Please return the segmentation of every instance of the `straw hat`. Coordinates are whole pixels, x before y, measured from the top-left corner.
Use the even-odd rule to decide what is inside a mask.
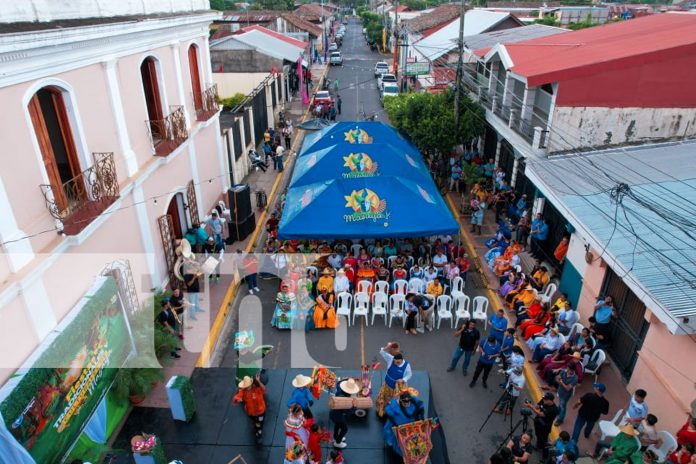
[[[304,387],[308,386],[311,382],[312,380],[310,377],[299,374],[293,379],[292,383],[293,387],[298,388]]]
[[[574,352],[572,356],[573,358],[577,359],[581,359],[581,355],[580,352]]]
[[[556,327],[552,327],[554,328],[551,328],[551,332],[557,335],[559,334],[559,332],[557,328]]]
[[[243,389],[248,388],[252,385],[253,381],[252,381],[251,377],[247,376],[243,376],[245,377],[239,382],[238,387],[238,388]]]
[[[342,391],[350,395],[357,394],[361,388],[353,378],[350,378],[344,381],[339,384]]]
[[[333,274],[331,270],[327,267],[325,268],[324,269],[322,273],[324,275],[331,275]]]
[[[619,427],[620,432],[630,436],[637,436],[641,434],[630,424],[626,424],[624,425]]]
[[[345,275],[345,271],[343,269],[339,269],[337,272],[338,275]]]

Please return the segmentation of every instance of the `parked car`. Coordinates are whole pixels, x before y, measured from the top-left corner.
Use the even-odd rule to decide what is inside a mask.
[[[384,99],[394,97],[399,95],[399,90],[397,85],[388,83],[384,85],[384,88],[380,95],[380,100],[382,103],[383,106],[384,104]]]
[[[389,73],[385,73],[378,77],[378,90],[382,90],[384,86],[388,83],[392,83],[395,84],[397,83],[397,79],[395,75]]]
[[[328,51],[330,52],[337,51],[338,49],[338,45],[334,42],[330,44],[329,49]]]
[[[342,57],[340,52],[331,52],[329,61],[330,65],[337,65],[342,66],[343,62]]]
[[[375,77],[379,78],[382,74],[390,72],[389,71],[389,65],[385,62],[381,61],[376,63],[375,67],[374,72]]]
[[[316,92],[312,103],[312,107],[316,107],[319,104],[325,105],[323,104],[333,105],[333,100],[328,90],[321,90]]]

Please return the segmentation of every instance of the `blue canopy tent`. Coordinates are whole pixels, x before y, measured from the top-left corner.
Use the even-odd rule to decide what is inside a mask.
[[[457,233],[458,225],[436,187],[417,149],[404,139],[391,127],[382,123],[362,123],[350,122],[337,124],[321,132],[324,136],[306,142],[297,160],[287,193],[278,235],[279,239],[341,239],[395,237],[415,237]],[[325,138],[332,136],[329,144]],[[357,136],[363,143],[357,143]]]

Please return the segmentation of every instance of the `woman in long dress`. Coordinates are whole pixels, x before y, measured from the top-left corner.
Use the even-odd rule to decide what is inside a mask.
[[[314,308],[314,324],[317,329],[324,328],[335,329],[338,325],[338,321],[333,303],[334,301],[333,294],[329,294],[327,289],[324,289],[316,299],[316,305]]]
[[[285,449],[287,451],[299,446],[306,451],[308,446],[309,432],[306,427],[306,423],[302,408],[298,404],[293,404],[290,408],[287,418],[284,423],[286,436]]]
[[[284,281],[281,286],[281,291],[277,293],[276,300],[276,305],[271,325],[279,329],[291,329],[293,325],[293,321],[296,311],[296,298],[295,294],[289,291],[289,285]]]
[[[316,304],[312,295],[312,281],[306,278],[302,278],[298,280],[297,301],[297,310],[294,321],[294,328],[298,330],[304,330],[308,331],[314,329],[313,309]]]

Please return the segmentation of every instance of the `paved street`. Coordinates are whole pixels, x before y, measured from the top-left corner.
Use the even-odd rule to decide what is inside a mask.
[[[239,303],[244,302],[245,311],[251,307],[261,311],[263,320],[263,343],[276,346],[275,353],[266,359],[265,368],[313,368],[314,362],[343,369],[359,369],[363,355],[368,362],[378,355],[379,347],[390,341],[398,341],[414,370],[427,370],[430,375],[433,401],[445,431],[449,457],[453,463],[484,463],[508,431],[509,423],[504,423],[501,415],[494,415],[480,434],[478,430],[503,390],[497,387],[503,377],[492,374],[487,391],[479,383],[473,390],[468,387],[469,377],[463,377],[460,369],[451,373],[445,372],[457,341],[448,324],[439,330],[415,336],[407,335],[396,325],[389,330],[379,318],[374,326],[366,327],[355,326],[347,328],[344,320],[338,331],[322,330],[306,333],[274,330],[270,326],[278,283],[278,279],[260,279],[261,294],[249,297],[244,286],[234,302],[233,314],[238,314]],[[344,109],[338,120],[358,120],[362,111],[369,115],[378,111],[378,120],[386,121],[380,102],[373,73],[374,63],[385,57],[369,50],[362,36],[359,22],[348,24],[348,31],[341,50],[344,57],[344,66],[330,68],[329,79],[338,79]],[[230,342],[232,335],[227,333],[228,344],[222,362],[223,366],[234,367],[236,358]],[[472,297],[484,294],[482,289],[476,289],[470,276],[465,290]],[[299,359],[304,345],[313,361]],[[470,377],[475,364],[475,359],[469,369]],[[517,411],[513,420],[520,419]],[[239,326],[235,320],[233,331]]]

